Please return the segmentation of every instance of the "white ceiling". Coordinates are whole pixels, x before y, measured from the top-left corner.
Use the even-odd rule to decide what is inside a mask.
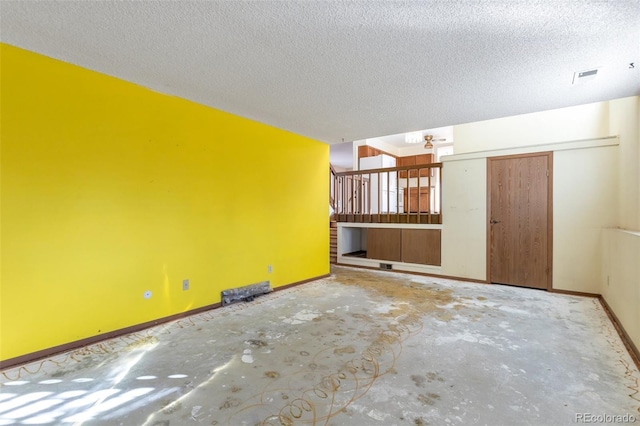
[[[457,1],[177,1],[173,2],[85,1],[62,2],[0,1],[0,41],[143,85],[157,91],[178,96],[330,143],[357,140],[588,103],[640,94],[640,0]],[[599,77],[588,84],[572,85],[573,72],[602,67]]]
[[[451,126],[431,129],[426,129],[416,130],[416,132],[420,133],[424,136],[429,135],[433,136],[434,143],[448,143],[453,142],[453,127]],[[398,148],[405,148],[413,145],[406,142],[406,132],[404,133],[376,137],[374,138],[367,138],[370,140],[383,142],[383,143],[394,146]],[[421,140],[420,146],[423,146],[425,140]]]

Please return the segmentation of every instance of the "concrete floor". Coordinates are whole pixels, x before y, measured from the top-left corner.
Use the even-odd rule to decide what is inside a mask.
[[[254,302],[232,305],[4,372],[0,376],[0,424],[180,425],[566,425],[597,420],[621,420],[625,418],[588,416],[630,416],[640,422],[640,375],[598,300],[512,287],[466,283],[443,279],[333,266],[332,277],[257,298]]]

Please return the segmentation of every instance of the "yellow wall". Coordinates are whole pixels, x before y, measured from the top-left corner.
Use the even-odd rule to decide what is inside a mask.
[[[1,48],[1,246],[0,359],[4,360],[218,302],[221,290],[268,280],[276,287],[328,273],[328,145],[174,97],[159,94],[127,82],[3,44]],[[183,292],[181,280],[189,278],[191,289]],[[142,297],[147,289],[154,293],[150,300]]]

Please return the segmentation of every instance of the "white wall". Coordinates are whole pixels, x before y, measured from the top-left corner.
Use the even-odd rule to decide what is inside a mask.
[[[455,155],[443,158],[443,203],[442,274],[486,280],[486,156],[553,150],[554,154],[553,209],[554,226],[553,287],[558,289],[601,294],[609,305],[636,346],[640,346],[640,96],[593,104],[462,125],[454,127]]]
[[[455,126],[453,130],[456,154],[543,144],[604,137],[609,136],[608,111],[608,102],[601,102],[578,106],[503,118]]]
[[[455,155],[443,159],[443,242],[442,274],[486,280],[486,197],[486,157],[549,151],[554,151],[553,182],[554,235],[553,266],[553,288],[580,292],[601,293],[602,229],[616,226],[618,215],[618,182],[619,138],[609,138],[609,101],[594,104],[454,126]],[[630,124],[628,114],[623,114],[619,124],[638,129]],[[627,103],[623,102],[617,108],[627,110]]]
[[[443,183],[442,274],[485,281],[487,276],[486,229],[486,157],[548,150],[554,151],[553,184],[554,234],[553,287],[557,289],[602,294],[638,348],[640,345],[640,96],[537,113],[454,126],[455,155],[443,158]]]
[[[592,148],[554,151],[553,184],[553,288],[558,289],[599,294],[601,281],[602,229],[615,226],[617,217],[617,207],[618,194],[617,187],[618,151],[619,147],[617,145]]]
[[[353,146],[352,165],[352,170],[355,171],[359,170],[359,168],[358,147],[367,144],[366,139],[364,140],[359,140],[353,141],[352,148]]]
[[[358,147],[364,145],[368,145],[381,150],[394,156],[399,156],[398,148],[392,145],[386,143],[378,139],[365,139],[361,140],[357,140],[353,142],[353,170],[359,170],[358,157]]]
[[[552,283],[554,289],[593,293],[600,293],[601,259],[602,253],[601,229],[615,226],[617,214],[617,184],[618,138],[609,138],[573,143],[562,143],[539,145],[531,147],[463,154],[450,156],[443,161],[443,210],[442,273],[446,275],[483,280],[487,279],[487,230],[487,174],[486,163],[488,157],[516,154],[553,151],[553,276]]]
[[[339,235],[337,240],[338,244],[337,250],[339,256],[345,253],[351,253],[357,251],[363,250],[363,247],[366,247],[366,229],[349,227],[345,227],[343,223],[338,223],[338,231]]]
[[[620,191],[618,210],[619,208],[618,226],[625,229],[640,230],[640,146],[639,137],[640,115],[640,97],[631,97],[610,101],[610,130],[612,134],[619,135],[620,141],[618,177],[618,184]]]
[[[616,227],[621,229],[603,229],[602,270],[600,292],[637,348],[640,348],[640,106],[640,96],[610,101],[610,123],[611,131],[619,136],[620,142],[617,176],[619,193],[618,202],[618,213]]]
[[[617,229],[605,229],[603,233],[603,260],[602,280],[603,284],[602,295],[637,348],[640,348],[640,232],[633,232]]]
[[[443,191],[442,203],[443,216],[441,264],[442,275],[481,280],[486,280],[486,158],[478,158],[466,160],[446,162],[443,167]]]

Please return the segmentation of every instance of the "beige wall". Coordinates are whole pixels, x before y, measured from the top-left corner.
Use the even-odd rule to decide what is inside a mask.
[[[617,229],[607,229],[602,231],[603,235],[603,246],[602,295],[614,313],[637,348],[640,348],[640,232],[633,232]]]
[[[443,274],[486,280],[486,158],[512,154],[554,151],[554,204],[553,287],[558,289],[594,293],[600,293],[601,228],[615,226],[617,215],[617,181],[618,139],[601,139],[609,136],[609,101],[593,104],[466,124],[454,127],[455,155],[444,159],[443,175],[443,215],[444,219],[443,238]]]
[[[443,169],[443,212],[442,273],[446,275],[483,280],[487,278],[486,265],[487,261],[486,242],[487,179],[486,162],[488,157],[537,152],[553,151],[553,207],[554,211],[553,270],[553,288],[581,292],[600,293],[601,229],[615,225],[617,196],[616,184],[617,156],[617,138],[606,138],[574,143],[543,144],[526,148],[516,148],[509,150],[493,150],[470,154],[455,155],[445,159]]]
[[[602,245],[602,229],[615,226],[617,214],[617,180],[618,146],[554,151],[553,213],[553,288],[558,289],[599,294],[600,288]]]
[[[553,288],[558,289],[602,294],[638,348],[640,345],[640,97],[631,97],[599,103],[462,125],[454,127],[455,155],[443,158],[443,209],[442,274],[482,280],[486,278],[486,157],[521,153],[554,151],[553,186],[554,229]]]
[[[609,136],[608,111],[608,102],[597,103],[515,116],[454,126],[455,154],[493,150],[578,140],[598,138]]]
[[[639,141],[640,111],[640,96],[609,101],[610,109],[610,133],[620,136],[618,179],[619,195],[617,226],[624,229],[640,230],[640,145]]]
[[[600,292],[634,343],[636,348],[640,348],[640,96],[609,101],[610,109],[611,132],[619,135],[620,142],[617,173],[618,189],[618,213],[616,227],[622,229],[603,229],[602,267]]]
[[[481,158],[458,161],[448,161],[443,168],[443,201],[442,258],[441,271],[443,275],[482,280],[486,279],[486,159]]]

